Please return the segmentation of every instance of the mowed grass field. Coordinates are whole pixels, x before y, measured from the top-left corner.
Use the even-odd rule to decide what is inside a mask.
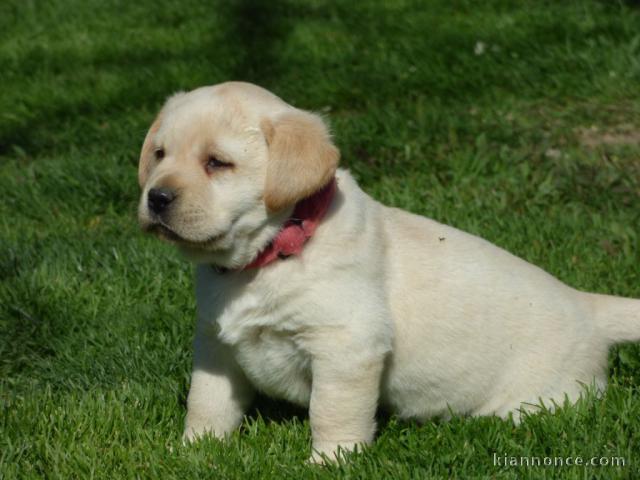
[[[420,425],[381,414],[378,441],[343,464],[321,467],[304,464],[311,450],[307,412],[262,397],[241,428],[225,444],[211,438],[183,447],[181,437],[190,372],[194,309],[192,267],[170,247],[142,234],[137,227],[137,157],[145,132],[164,99],[173,92],[232,79],[258,82],[296,106],[326,114],[347,166],[374,198],[477,234],[538,265],[576,288],[640,298],[640,10],[637,3],[620,1],[450,0],[374,2],[330,1],[233,1],[3,0],[0,11],[0,479],[17,478],[353,478],[637,478],[640,473],[640,350],[636,344],[613,348],[610,357],[611,386],[601,399],[591,395],[578,405],[526,418],[520,426],[494,418],[436,420]],[[555,467],[506,467],[494,464],[494,456],[624,457],[625,466]]]

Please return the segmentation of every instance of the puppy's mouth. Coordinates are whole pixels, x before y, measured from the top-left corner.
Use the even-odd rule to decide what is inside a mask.
[[[163,223],[151,223],[143,228],[146,232],[155,234],[165,240],[193,248],[203,249],[210,247],[223,237],[224,233],[211,236],[203,240],[192,240],[185,238]]]

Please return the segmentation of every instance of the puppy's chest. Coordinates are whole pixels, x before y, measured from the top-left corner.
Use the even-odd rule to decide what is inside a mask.
[[[258,292],[244,292],[234,298],[218,295],[202,308],[200,314],[216,329],[218,336],[223,342],[232,346],[236,359],[248,378],[256,388],[273,397],[286,399],[297,404],[305,405],[309,402],[311,383],[311,360],[304,348],[302,328],[292,319],[293,312],[282,307],[272,296]]]

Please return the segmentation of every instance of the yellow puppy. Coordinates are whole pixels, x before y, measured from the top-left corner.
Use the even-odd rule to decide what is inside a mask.
[[[337,168],[339,155],[321,118],[297,109],[256,85],[232,82],[175,95],[166,102],[145,139],[138,169],[142,190],[139,213],[141,226],[171,241],[196,263],[198,316],[192,382],[188,400],[185,436],[189,440],[207,431],[221,437],[237,427],[256,390],[309,407],[314,449],[312,461],[372,441],[375,430],[374,414],[380,402],[403,417],[425,418],[455,412],[474,415],[493,414],[504,416],[539,403],[579,398],[584,384],[606,385],[607,350],[613,343],[640,339],[640,301],[575,291],[538,268],[481,239],[426,218],[381,205],[363,192],[347,171]]]

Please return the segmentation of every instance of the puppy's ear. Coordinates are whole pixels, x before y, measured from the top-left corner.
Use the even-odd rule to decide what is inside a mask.
[[[299,110],[285,113],[273,119],[266,119],[261,122],[261,127],[269,148],[269,156],[264,197],[265,204],[270,211],[278,211],[314,193],[327,184],[334,175],[339,161],[340,152],[332,143],[328,129],[320,117],[310,113]]]
[[[141,188],[143,188],[147,180],[149,172],[154,156],[153,136],[157,133],[161,123],[161,117],[159,114],[152,124],[145,138],[142,148],[139,160],[138,173],[138,181]]]

